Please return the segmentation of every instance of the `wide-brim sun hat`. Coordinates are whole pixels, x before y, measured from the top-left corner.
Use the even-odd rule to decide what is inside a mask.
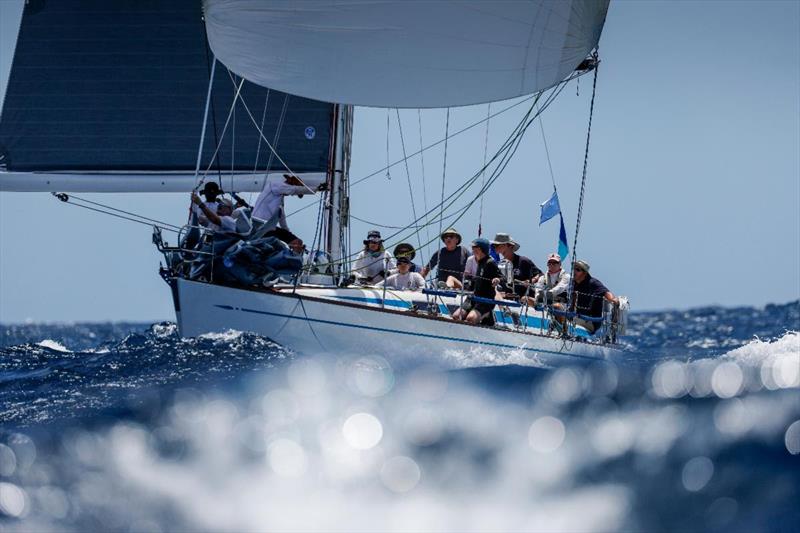
[[[445,236],[450,235],[455,235],[457,238],[457,245],[460,245],[462,241],[462,237],[458,231],[454,228],[451,227],[443,231],[440,236],[440,237],[443,242],[445,240]]]
[[[580,269],[586,272],[587,273],[589,273],[590,269],[590,265],[585,261],[581,260],[577,260],[574,265],[576,269]]]
[[[520,246],[509,234],[505,233],[497,233],[492,243],[492,244],[496,245],[501,244],[508,244],[513,246],[513,251],[515,252],[519,250]]]
[[[393,255],[397,258],[406,257],[410,260],[414,260],[416,253],[414,247],[408,243],[400,243],[395,246],[393,251]]]
[[[365,246],[371,242],[376,243],[382,243],[383,240],[379,231],[375,230],[368,231],[367,239],[364,240],[363,243]]]

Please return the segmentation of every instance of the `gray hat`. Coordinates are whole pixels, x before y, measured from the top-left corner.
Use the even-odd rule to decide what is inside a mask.
[[[581,260],[574,262],[574,268],[579,268],[584,271],[588,273],[589,273],[590,269],[590,265],[585,261]]]
[[[510,235],[506,233],[497,233],[492,243],[492,244],[496,245],[501,244],[508,244],[512,245],[515,253],[520,247],[520,245],[514,241]]]

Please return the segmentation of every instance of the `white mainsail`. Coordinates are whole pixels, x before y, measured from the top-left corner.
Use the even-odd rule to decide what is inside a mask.
[[[204,0],[208,40],[217,58],[233,71],[252,82],[293,94],[323,101],[368,106],[414,108],[451,107],[501,100],[537,92],[555,85],[569,75],[596,46],[607,14],[608,0],[524,0],[397,2],[366,0],[311,0],[297,1],[230,0]]]

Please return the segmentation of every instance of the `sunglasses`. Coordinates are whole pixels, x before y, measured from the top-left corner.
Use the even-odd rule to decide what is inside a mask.
[[[444,236],[444,239],[448,240],[451,239],[457,239],[457,236],[451,235],[448,235]]]
[[[556,261],[549,261],[547,262],[548,266],[550,264],[560,264],[560,262]]]

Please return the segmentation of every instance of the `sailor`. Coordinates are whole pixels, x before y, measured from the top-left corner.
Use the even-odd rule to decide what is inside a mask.
[[[535,291],[535,303],[547,302],[547,304],[555,304],[555,307],[562,307],[567,300],[567,292],[570,280],[570,275],[562,267],[560,254],[552,253],[547,257],[547,272],[540,276],[534,287]]]
[[[215,232],[232,233],[242,236],[249,234],[252,228],[252,225],[249,214],[249,209],[245,208],[241,208],[233,209],[233,203],[228,199],[220,197],[216,201],[216,209],[213,209],[203,202],[197,194],[193,192],[192,197],[192,201],[195,205],[202,213],[207,220],[207,228]]]
[[[411,290],[415,291],[420,290],[425,287],[425,280],[419,273],[410,271],[411,263],[410,258],[402,254],[397,260],[397,273],[391,275],[384,281],[378,282],[377,287],[383,287],[400,290]]]
[[[503,279],[498,289],[507,298],[511,298],[518,299],[526,294],[533,279],[542,273],[532,260],[527,257],[516,254],[520,247],[508,233],[497,233],[492,243],[499,256],[510,266],[511,271],[508,279]]]
[[[204,205],[209,208],[212,212],[216,213],[218,205],[217,200],[218,196],[222,194],[222,191],[216,182],[210,181],[205,183],[203,189],[199,192],[205,199]],[[196,204],[193,199],[192,212],[198,219],[191,225],[200,225],[208,228],[210,222],[208,218],[197,203]]]
[[[396,261],[389,252],[384,249],[383,240],[379,231],[375,230],[370,230],[364,242],[364,248],[357,256],[354,269],[356,280],[359,284],[374,284],[385,279],[388,272],[396,267]]]
[[[410,263],[410,272],[419,272],[419,266],[413,262],[416,254],[414,247],[408,243],[398,243],[393,250],[393,254],[397,262],[399,263],[399,259],[404,256],[409,258]]]
[[[590,266],[586,261],[575,261],[573,268],[574,275],[573,290],[573,295],[571,308],[579,315],[599,320],[603,315],[603,300],[619,305],[619,299],[610,292],[603,283],[589,274]],[[586,320],[577,316],[574,320],[575,324],[583,327],[590,333],[594,333],[599,326],[599,321]]]
[[[267,179],[262,190],[257,199],[251,215],[263,221],[271,229],[277,226],[288,230],[284,207],[284,196],[295,195],[301,198],[304,194],[313,193],[326,189],[324,182],[315,190],[310,188],[296,176],[284,174],[284,182],[278,182]]]
[[[474,296],[494,300],[496,292],[495,288],[500,282],[500,272],[496,263],[489,255],[490,244],[488,240],[483,238],[477,238],[471,244],[473,254],[477,263],[477,269],[474,280]],[[471,298],[467,298],[459,309],[454,312],[452,316],[456,320],[465,320],[470,323],[475,324],[481,323],[489,325],[493,324],[492,311],[495,305],[494,303],[478,302]]]
[[[453,280],[460,282],[462,281],[467,259],[470,254],[466,248],[460,245],[462,240],[461,235],[453,228],[447,228],[440,236],[445,246],[433,254],[427,265],[422,269],[422,276],[426,277],[432,269],[438,265],[437,276],[437,281],[441,284],[446,284],[451,287],[455,287]],[[454,278],[448,283],[450,277]]]

